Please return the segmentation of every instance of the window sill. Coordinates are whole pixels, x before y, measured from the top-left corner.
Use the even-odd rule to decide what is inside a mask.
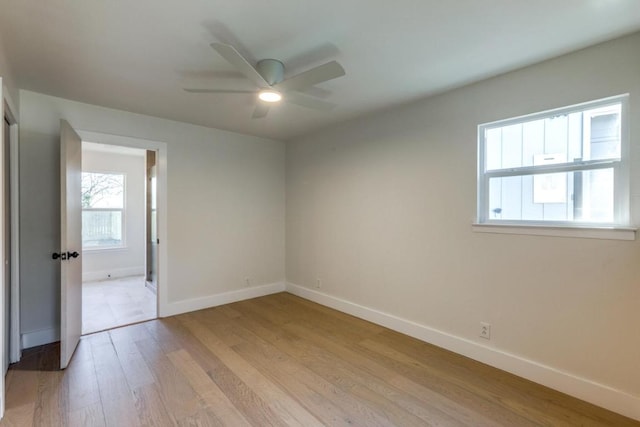
[[[628,227],[564,227],[560,226],[528,225],[498,224],[494,223],[473,223],[472,228],[473,232],[525,235],[547,236],[558,237],[585,238],[634,241],[636,237],[636,228]]]
[[[99,247],[83,248],[82,252],[85,253],[92,253],[107,252],[111,252],[126,251],[128,248],[125,246],[112,246],[110,247]]]

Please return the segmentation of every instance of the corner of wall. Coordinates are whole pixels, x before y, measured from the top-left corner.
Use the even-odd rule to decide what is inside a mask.
[[[0,34],[0,77],[2,77],[3,92],[5,100],[9,105],[17,122],[19,115],[19,91],[16,85],[14,77],[10,65],[6,56],[3,41]]]
[[[286,291],[286,285],[284,281],[249,288],[230,291],[204,297],[189,299],[168,303],[166,309],[159,313],[159,317],[166,317],[213,307],[268,295]]]

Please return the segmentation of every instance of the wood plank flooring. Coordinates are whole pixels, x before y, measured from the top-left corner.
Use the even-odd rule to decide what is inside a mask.
[[[21,363],[11,366],[7,378],[7,410],[1,426],[317,426],[321,425],[340,426],[640,426],[637,422],[466,358],[286,293],[282,293],[215,308],[120,328],[83,337],[70,365],[65,371],[57,371],[58,345],[51,345],[25,350]]]
[[[111,279],[102,281],[86,282],[82,283],[82,302],[83,308],[82,333],[87,334],[156,318],[156,309],[157,299],[155,293],[145,286],[145,276],[132,276],[121,278]]]

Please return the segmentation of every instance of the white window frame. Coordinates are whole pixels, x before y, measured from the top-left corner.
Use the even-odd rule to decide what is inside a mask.
[[[629,134],[628,94],[615,96],[565,107],[478,125],[477,221],[474,225],[474,231],[499,232],[514,234],[568,235],[574,237],[599,237],[598,230],[620,230],[627,233],[623,236],[616,237],[610,233],[601,233],[604,238],[618,238],[629,240],[635,239],[635,229],[630,225],[629,184],[629,165],[630,161]],[[608,106],[616,104],[621,104],[621,155],[619,160],[592,160],[510,168],[486,170],[486,130],[497,127],[501,127]],[[607,168],[614,168],[614,221],[610,223],[593,223],[574,221],[505,220],[491,218],[489,210],[489,183],[491,178],[532,175],[550,173],[594,170]],[[575,230],[589,230],[582,236]],[[568,233],[562,232],[567,229],[572,231]]]
[[[82,250],[90,252],[101,251],[107,251],[122,250],[127,248],[126,239],[126,206],[127,184],[127,177],[126,173],[117,171],[104,171],[86,170],[81,173],[104,174],[119,175],[123,176],[123,208],[82,208],[82,212],[87,211],[96,212],[100,211],[107,212],[112,212],[117,211],[121,212],[122,228],[122,237],[121,244],[117,245],[94,246],[88,247],[83,246]],[[84,242],[84,235],[83,240]]]

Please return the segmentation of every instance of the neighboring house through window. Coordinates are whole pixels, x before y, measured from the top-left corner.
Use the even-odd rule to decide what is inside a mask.
[[[124,247],[125,240],[123,232],[124,228],[125,190],[125,175],[120,173],[82,172],[82,231],[83,249],[103,249]]]
[[[629,227],[629,185],[626,111],[627,107],[627,96],[619,96],[555,110],[486,124],[479,126],[478,211],[478,223],[501,225],[547,225],[559,227]]]

